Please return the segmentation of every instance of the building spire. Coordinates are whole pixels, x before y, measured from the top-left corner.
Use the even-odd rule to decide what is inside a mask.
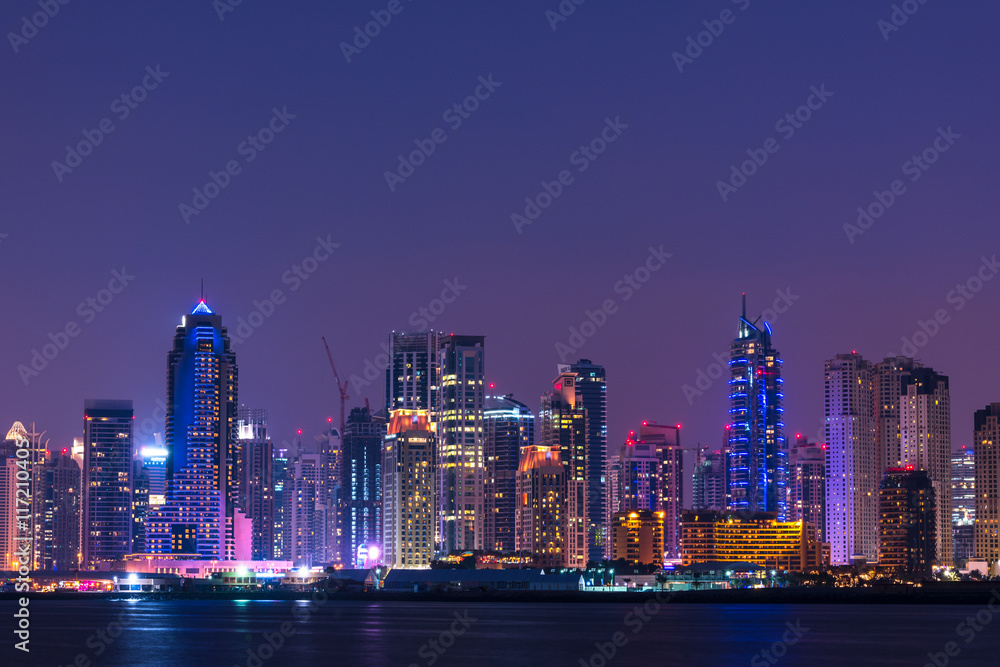
[[[744,291],[742,294],[742,318],[745,320],[747,316],[746,305],[746,294]]]

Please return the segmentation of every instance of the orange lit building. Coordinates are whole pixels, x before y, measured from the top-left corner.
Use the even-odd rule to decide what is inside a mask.
[[[612,560],[624,559],[631,564],[657,564],[662,565],[664,556],[664,518],[666,514],[662,511],[639,510],[614,513],[612,519],[612,535],[613,541]]]
[[[704,511],[687,511],[682,514],[682,560],[684,566],[702,562],[748,562],[770,568],[793,571],[823,568],[829,566],[829,546],[818,541],[816,528],[813,524],[799,521],[791,522],[778,521],[776,512],[747,513]]]
[[[567,468],[563,464],[558,447],[528,446],[522,452],[516,479],[517,503],[515,518],[515,547],[517,551],[528,551],[535,555],[537,565],[544,567],[581,567],[586,565],[575,562],[574,556],[577,550],[567,548],[569,518],[576,507],[573,503],[585,493],[585,481],[567,479]]]

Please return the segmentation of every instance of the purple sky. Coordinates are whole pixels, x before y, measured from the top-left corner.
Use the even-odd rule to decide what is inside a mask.
[[[449,332],[487,335],[488,378],[536,410],[560,360],[555,347],[609,298],[615,311],[577,353],[609,369],[609,445],[616,446],[643,419],[683,424],[685,442],[718,445],[727,412],[725,383],[716,381],[689,402],[684,392],[735,336],[742,291],[756,315],[790,289],[794,304],[771,324],[785,364],[787,430],[815,437],[822,424],[823,360],[850,349],[879,360],[942,308],[949,319],[915,356],[951,377],[955,444],[970,441],[973,410],[1000,399],[995,356],[1000,280],[988,282],[959,310],[949,291],[973,277],[996,252],[999,161],[996,5],[928,2],[885,40],[877,21],[891,19],[891,2],[767,3],[760,0],[587,2],[553,30],[545,14],[559,2],[438,3],[401,1],[402,11],[349,64],[339,46],[388,2],[243,3],[220,19],[209,0],[182,3],[69,3],[25,42],[0,47],[3,99],[0,252],[6,278],[0,423],[35,421],[61,447],[81,433],[84,398],[132,398],[140,424],[165,394],[165,361],[175,327],[196,302],[203,277],[211,306],[231,329],[276,288],[286,298],[238,349],[241,402],[269,410],[273,439],[290,439],[297,428],[317,433],[336,412],[337,394],[319,336],[326,335],[343,376],[361,376],[391,329],[412,329],[410,315],[439,297],[448,279],[466,287],[431,326]],[[391,192],[384,173],[440,127],[448,139]],[[519,234],[510,217],[567,169],[572,180],[550,206]],[[850,242],[844,227],[898,178],[906,188],[876,223]],[[231,160],[237,161],[227,187],[187,224],[178,208]],[[115,127],[78,166],[58,179],[52,165],[107,117]],[[26,386],[17,370],[69,323],[80,331]],[[903,165],[949,127],[959,136],[914,183]],[[646,262],[651,246],[673,254],[629,300],[614,285]],[[672,56],[728,8],[721,34],[680,72]],[[768,161],[724,202],[717,186],[751,149]],[[290,269],[315,251],[318,236],[341,245],[294,292]],[[775,123],[809,100],[812,86],[833,93],[792,136]],[[499,84],[457,128],[443,114],[490,78]],[[135,278],[98,314],[77,306],[99,293],[122,267]],[[294,116],[262,151],[238,146],[270,122],[276,108]],[[594,161],[573,153],[602,134],[608,118],[627,125]],[[17,31],[38,4],[17,0],[0,9],[2,32]],[[144,81],[152,89],[134,110],[113,101]],[[382,379],[352,395],[351,404],[382,403]],[[169,73],[156,85],[146,66]]]

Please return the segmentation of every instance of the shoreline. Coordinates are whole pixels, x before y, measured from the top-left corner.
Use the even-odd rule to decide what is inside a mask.
[[[856,588],[808,587],[669,592],[659,591],[626,592],[548,591],[495,592],[489,591],[433,592],[371,591],[326,591],[331,601],[392,602],[535,603],[625,604],[657,600],[664,602],[689,604],[984,604],[992,598],[1000,600],[1000,582],[957,583],[935,583],[919,587],[895,586]],[[99,600],[113,601],[138,600],[170,602],[183,600],[200,601],[232,601],[236,600],[269,601],[309,600],[319,593],[283,591],[252,592],[238,591],[184,592],[131,594],[62,592],[29,594],[32,601]],[[0,600],[16,600],[26,594],[0,592]]]

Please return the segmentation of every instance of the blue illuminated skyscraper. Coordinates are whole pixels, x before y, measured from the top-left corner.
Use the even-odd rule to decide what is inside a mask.
[[[771,330],[766,321],[761,329],[747,319],[745,293],[738,335],[731,345],[730,414],[730,451],[728,455],[730,508],[736,510],[777,512],[779,520],[785,520],[787,515],[787,481],[788,459],[786,440],[783,434],[783,399],[780,356],[771,343]]]
[[[177,328],[173,347],[168,356],[167,389],[167,409],[165,427],[167,499],[164,505],[147,515],[146,550],[150,553],[170,553],[197,554],[210,558],[247,560],[251,558],[251,521],[237,507],[231,486],[230,469],[236,457],[237,448],[238,370],[228,334],[219,315],[214,314],[202,300]]]

